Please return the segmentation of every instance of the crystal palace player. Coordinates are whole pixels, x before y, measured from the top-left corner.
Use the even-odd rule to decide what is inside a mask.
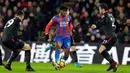
[[[27,68],[26,66],[26,71],[34,71],[34,70],[30,65],[30,58],[31,52],[30,54],[31,47],[27,44],[22,41],[23,40],[18,39],[17,32],[19,30],[22,19],[23,21],[24,16],[24,12],[20,10],[20,11],[17,12],[15,17],[11,19],[5,24],[3,32],[2,41],[3,45],[13,51],[13,52],[9,59],[8,64],[7,63],[4,67],[9,70],[13,70],[11,68],[11,64],[13,60],[17,57],[20,52],[20,51],[24,50],[25,52],[25,57]]]
[[[75,66],[79,67],[79,68],[83,67],[79,64],[81,63],[78,63],[78,59],[76,51],[76,45],[72,34],[71,39],[71,44],[70,42],[71,49],[70,53],[71,57],[74,61],[75,62]],[[55,48],[54,43],[50,44],[49,44],[48,48],[47,46],[45,51],[46,52],[51,49],[54,49]],[[68,16],[69,14],[69,9],[67,12]],[[73,29],[73,33],[76,34],[76,33]],[[48,39],[49,38],[45,39],[48,40]],[[55,52],[55,54],[56,54],[56,53]]]
[[[114,44],[115,44],[117,40],[117,36],[115,32],[114,32],[116,27],[115,24],[115,19],[112,14],[108,13],[108,8],[106,4],[104,3],[102,3],[99,8],[101,14],[102,14],[101,18],[101,22],[100,20],[99,25],[97,25],[98,27],[104,26],[104,32],[105,32],[107,37],[103,42],[99,48],[99,52],[108,62],[109,60],[110,66],[107,70],[108,71],[112,70],[113,68],[113,72],[116,72],[118,64],[118,63],[114,61],[112,57],[111,57],[107,51],[109,51]],[[92,24],[92,28],[95,29],[96,27],[96,25],[93,25]]]
[[[67,15],[68,7],[63,5],[63,6],[60,7],[60,12],[57,16],[56,14],[47,25],[45,30],[45,34],[48,35],[49,27],[50,29],[51,25],[56,24],[56,27],[57,33],[55,37],[55,47],[57,50],[55,52],[55,56],[56,62],[55,60],[56,64],[55,62],[55,68],[58,69],[59,68],[57,63],[56,65],[57,61],[58,62],[60,54],[60,52],[65,52],[65,54],[63,58],[64,60],[68,60],[67,59],[69,55],[70,49],[70,39],[71,41],[70,37],[72,36],[72,25],[71,16]]]

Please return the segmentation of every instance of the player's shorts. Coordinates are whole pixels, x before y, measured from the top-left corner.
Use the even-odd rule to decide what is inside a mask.
[[[56,42],[60,42],[62,44],[61,48],[66,49],[66,48],[70,48],[70,40],[72,39],[68,38],[59,36],[56,36],[54,40]]]
[[[71,46],[76,46],[75,42],[73,37],[71,37]]]
[[[20,39],[13,39],[6,41],[2,41],[3,45],[8,48],[12,50],[12,51],[16,51],[18,49],[22,49],[24,46],[24,42]]]
[[[109,37],[105,39],[102,43],[102,46],[103,44],[108,52],[116,42],[117,41],[117,37]]]

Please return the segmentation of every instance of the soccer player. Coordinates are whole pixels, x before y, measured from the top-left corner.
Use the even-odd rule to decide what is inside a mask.
[[[72,22],[71,15],[70,17],[67,13],[68,9],[68,7],[63,5],[63,6],[60,7],[60,13],[54,16],[51,20],[47,25],[45,29],[45,33],[47,37],[49,29],[53,24],[56,24],[57,34],[56,32],[55,41],[55,49],[56,47],[55,54],[55,60],[56,58],[55,62],[56,62],[54,66],[55,66],[56,69],[59,69],[59,67],[57,63],[59,59],[60,55],[60,52],[64,52],[64,54],[63,59],[66,60],[67,60],[68,57],[70,52],[70,42],[71,38],[70,38],[72,35]]]
[[[72,58],[73,60],[74,58],[75,64],[76,66],[80,68],[83,67],[79,64],[81,63],[78,63],[78,59],[76,51],[76,46],[73,36],[71,36],[71,42],[70,46],[71,44],[71,49],[70,54]],[[53,43],[51,44],[48,45],[50,46],[46,47],[45,52],[46,52],[51,49],[54,49],[55,47]],[[67,12],[68,16],[69,14],[69,9]],[[45,39],[48,40],[48,38]],[[56,54],[56,53],[55,52],[55,54]]]
[[[25,52],[25,58],[27,67],[26,65],[26,71],[34,71],[34,70],[30,65],[30,58],[31,52],[30,54],[31,47],[27,44],[22,41],[23,40],[18,39],[17,33],[20,27],[21,23],[21,22],[24,18],[24,12],[21,10],[19,10],[16,14],[16,16],[8,21],[5,25],[4,27],[2,39],[2,44],[6,47],[13,51],[12,55],[10,57],[8,62],[4,67],[9,70],[11,71],[12,69],[11,70],[11,65],[14,59],[19,55],[20,51],[24,50]]]
[[[103,3],[101,5],[100,3],[99,10],[101,14],[102,14],[100,23],[97,25],[97,27],[105,26],[104,27],[104,32],[105,32],[107,37],[103,42],[99,48],[99,52],[108,62],[109,60],[110,66],[107,70],[108,71],[112,70],[113,68],[113,72],[116,72],[117,70],[118,63],[113,60],[113,59],[108,52],[114,44],[115,44],[117,40],[117,36],[115,32],[114,32],[116,28],[115,23],[115,19],[112,14],[108,13],[108,8],[107,4]],[[95,26],[94,24],[91,26],[94,30],[96,28],[96,24]]]

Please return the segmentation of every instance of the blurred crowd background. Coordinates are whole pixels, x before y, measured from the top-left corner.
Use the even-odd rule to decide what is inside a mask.
[[[117,43],[121,43],[128,44],[130,41],[130,0],[0,0],[0,38],[2,35],[3,29],[6,22],[10,19],[14,17],[17,10],[21,10],[22,9],[25,13],[25,19],[23,20],[23,24],[20,28],[18,34],[19,38],[23,39],[25,41],[43,41],[45,40],[45,36],[44,31],[45,31],[45,27],[52,17],[58,13],[59,13],[59,6],[63,4],[64,4],[70,7],[70,14],[72,17],[74,29],[75,29],[76,33],[74,33],[74,38],[76,42],[81,43],[86,43],[90,42],[95,43],[101,43],[105,38],[106,37],[102,29],[104,28],[102,28],[93,30],[90,28],[92,24],[94,24],[98,25],[98,21],[100,21],[101,14],[100,16],[99,12],[98,7],[100,3],[107,3],[109,7],[109,12],[113,14],[119,24],[118,23],[119,28],[118,26],[119,31],[117,32],[119,40],[118,39]],[[52,26],[49,33],[49,41],[52,41],[55,35],[55,26]]]

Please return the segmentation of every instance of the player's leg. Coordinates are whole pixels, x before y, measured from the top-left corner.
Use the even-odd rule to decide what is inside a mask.
[[[60,57],[60,51],[61,45],[62,47],[62,41],[61,40],[57,40],[55,44],[56,46],[56,48],[60,48],[55,50],[55,62],[57,63]]]
[[[66,61],[68,58],[70,54],[70,38],[65,38],[63,42],[62,48],[64,49],[64,54],[63,59]]]
[[[76,66],[80,68],[83,67],[79,64],[81,63],[78,63],[78,59],[76,50],[76,46],[71,46],[71,49],[70,54],[75,63]]]
[[[11,65],[14,60],[18,55],[20,52],[16,50],[17,43],[18,42],[14,41],[14,39],[7,41],[2,41],[2,44],[13,51],[13,52],[10,57],[7,63],[4,67],[9,70],[13,70],[11,68]],[[22,46],[23,46],[23,45],[22,44]]]
[[[54,65],[56,70],[59,70],[61,68],[59,64],[57,64],[58,60],[62,58],[62,59],[67,60],[69,55],[70,49],[69,50],[70,44],[70,40],[67,40],[63,39],[65,40],[60,40],[60,44],[61,43],[59,48],[61,49],[57,49],[55,53],[55,55],[56,63],[54,64],[53,62],[53,66]],[[60,58],[59,59],[60,55],[60,52],[64,52],[64,56],[63,56]],[[62,48],[63,48],[63,49],[62,50]]]
[[[30,62],[31,54],[31,50],[30,52],[31,48],[28,44],[24,43],[24,45],[22,49],[23,50],[25,50],[25,57],[26,67],[26,71],[35,71],[31,66]]]
[[[108,38],[110,39],[107,38],[100,47],[99,50],[99,52],[108,62],[109,60],[110,66],[107,70],[108,71],[112,69],[113,69],[114,73],[117,69],[117,67],[118,63],[113,60],[113,59],[108,52],[111,48],[116,42],[117,38]]]
[[[56,36],[55,39],[55,50],[56,48],[55,53],[55,62],[57,63],[59,59],[60,55],[60,51],[59,48],[60,50],[63,43],[62,38],[63,37],[60,37]]]
[[[55,40],[55,50],[56,48],[55,53],[55,63],[52,63],[52,65],[56,68],[54,69],[59,70],[60,68],[60,67],[57,63],[60,57],[60,50],[59,49],[61,48],[62,44],[62,38],[60,37],[56,37]]]
[[[79,62],[78,64],[78,59],[76,50],[76,46],[73,36],[71,38],[71,49],[70,54],[72,58],[75,62],[75,65],[80,68],[81,68],[81,66]]]
[[[11,71],[12,69],[11,70],[11,65],[14,60],[15,58],[16,60],[16,58],[19,54],[21,52],[15,51],[14,50],[10,57],[6,65],[5,64],[5,68]]]

